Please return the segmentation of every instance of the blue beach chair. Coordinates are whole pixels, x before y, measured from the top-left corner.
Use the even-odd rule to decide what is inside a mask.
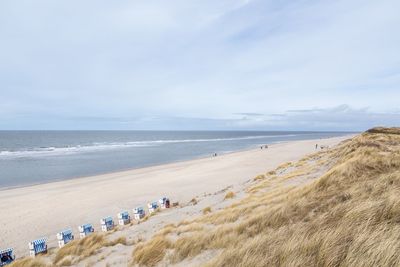
[[[46,244],[47,239],[45,238],[41,238],[36,240],[35,240],[29,243],[30,255],[30,256],[34,257],[39,254],[43,253],[47,253],[47,242]]]
[[[68,229],[61,232],[57,233],[57,236],[58,244],[60,248],[62,247],[71,241],[74,240],[74,236],[71,229]]]
[[[144,207],[137,207],[133,210],[134,212],[134,216],[135,220],[139,220],[145,217],[145,212],[143,208]]]
[[[106,232],[112,230],[114,227],[114,222],[112,218],[113,217],[107,217],[105,218],[104,218],[100,220],[101,226],[102,231]]]
[[[149,214],[150,214],[154,212],[158,209],[158,202],[156,201],[155,202],[149,203],[148,202],[148,206]]]
[[[118,221],[119,225],[125,225],[130,223],[131,219],[129,214],[128,211],[124,211],[119,213],[118,214]]]
[[[13,255],[13,249],[11,248],[7,248],[9,249],[0,250],[0,266],[4,266],[11,263],[15,260],[15,255]]]
[[[89,235],[94,232],[94,229],[92,225],[90,224],[85,224],[83,225],[82,225],[78,227],[79,231],[80,237],[83,238]]]

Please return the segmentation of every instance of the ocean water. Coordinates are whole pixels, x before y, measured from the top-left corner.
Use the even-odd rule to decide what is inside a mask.
[[[220,154],[258,147],[264,144],[271,144],[285,141],[324,138],[344,135],[348,133],[336,132],[266,132],[244,131],[0,131],[0,188],[4,188],[42,183],[71,178],[87,176],[166,163],[203,157],[210,156],[214,153]]]

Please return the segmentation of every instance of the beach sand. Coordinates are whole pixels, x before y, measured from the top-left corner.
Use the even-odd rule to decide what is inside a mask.
[[[100,219],[107,216],[111,216],[115,219],[118,212],[128,210],[132,215],[132,209],[137,206],[145,206],[148,202],[156,200],[163,196],[168,196],[172,202],[188,203],[192,198],[212,194],[228,187],[234,188],[242,185],[259,174],[266,172],[285,162],[297,160],[306,155],[316,151],[315,144],[333,146],[342,141],[353,135],[324,139],[288,142],[270,145],[268,149],[257,149],[227,154],[219,156],[138,169],[38,185],[4,190],[0,191],[0,248],[14,247],[17,257],[28,256],[28,242],[38,238],[45,237],[49,238],[49,247],[56,247],[56,233],[70,227],[78,238],[78,225],[92,222],[97,232],[100,227]],[[180,216],[173,216],[172,222],[190,215],[190,210],[186,209]],[[164,224],[169,222],[167,214],[160,217]],[[147,226],[140,224],[141,229]]]

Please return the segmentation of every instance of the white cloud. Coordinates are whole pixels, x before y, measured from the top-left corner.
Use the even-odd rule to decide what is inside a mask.
[[[282,2],[258,0],[188,1],[180,0],[166,1],[38,1],[6,0],[0,2],[0,100],[2,128],[12,127],[4,121],[15,119],[28,126],[21,118],[30,114],[33,125],[39,116],[45,120],[39,124],[45,127],[65,128],[62,118],[78,118],[82,113],[90,117],[121,118],[131,117],[204,118],[214,122],[222,119],[224,127],[251,126],[254,118],[237,122],[235,113],[283,114],[286,110],[319,107],[323,109],[347,103],[356,110],[369,106],[370,113],[356,112],[350,117],[356,121],[371,118],[370,114],[391,114],[398,106],[400,78],[400,56],[398,49],[400,42],[400,18],[397,13],[400,3],[394,0],[372,1],[294,1]],[[335,118],[323,113],[326,123],[320,125],[321,129],[335,125]],[[386,120],[386,115],[375,115],[373,121]],[[202,120],[202,126],[206,128],[216,127],[215,122],[208,125]],[[285,122],[273,119],[277,127]],[[266,123],[257,116],[255,123]],[[139,122],[132,127],[141,127]],[[306,126],[297,124],[299,128]]]

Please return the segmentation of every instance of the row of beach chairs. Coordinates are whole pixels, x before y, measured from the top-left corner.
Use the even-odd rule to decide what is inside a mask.
[[[28,243],[29,245],[30,256],[34,257],[39,254],[47,253],[47,238],[41,238]],[[60,248],[64,246],[73,240],[74,240],[74,237],[72,229],[68,229],[57,233],[57,237],[58,245]],[[170,201],[167,197],[163,197],[157,203],[157,201],[147,204],[149,214],[153,213],[159,208],[163,209],[170,208]],[[0,266],[4,266],[11,263],[15,260],[13,249],[9,248],[4,250],[0,250]],[[100,219],[101,229],[104,233],[105,232],[113,230],[115,226],[113,218],[111,216]],[[78,227],[79,233],[80,238],[84,238],[94,232],[94,228],[92,224],[83,224]],[[130,223],[131,219],[130,215],[128,211],[124,211],[117,214],[118,224],[121,225],[126,225]],[[133,218],[138,221],[144,218],[146,214],[143,207],[136,207],[133,211]]]

